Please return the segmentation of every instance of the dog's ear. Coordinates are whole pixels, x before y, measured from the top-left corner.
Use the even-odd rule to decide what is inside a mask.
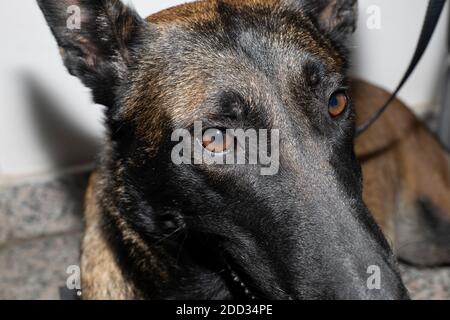
[[[357,18],[357,0],[282,0],[288,5],[300,10],[307,14],[317,25],[319,29],[338,40],[344,40],[354,32],[356,28]]]
[[[95,102],[110,107],[114,104],[114,89],[126,69],[132,62],[132,51],[138,42],[146,24],[135,11],[128,7],[118,0],[38,0],[39,5],[56,39],[65,64],[71,74],[79,77],[86,86],[92,89]]]

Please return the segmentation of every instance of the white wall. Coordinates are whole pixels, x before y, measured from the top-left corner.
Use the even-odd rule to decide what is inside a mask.
[[[56,45],[34,0],[9,1],[3,0],[0,4],[0,35],[2,44],[0,52],[0,132],[0,181],[17,177],[45,173],[91,162],[103,130],[101,122],[102,116],[101,107],[92,105],[89,92],[78,80],[68,75],[62,64]],[[426,5],[427,0],[360,0],[361,17],[359,30],[355,38],[355,65],[353,73],[392,89],[401,77],[408,63],[414,49]],[[436,97],[436,81],[443,69],[445,52],[446,19],[443,19],[423,62],[400,96],[420,111],[425,106],[433,104]],[[139,12],[145,16],[183,1],[135,0],[131,1]],[[365,9],[372,4],[379,5],[382,11],[382,30],[367,30]]]
[[[359,8],[360,18],[354,40],[353,74],[393,91],[403,76],[410,62],[415,49],[425,16],[428,0],[360,0]],[[448,23],[448,1],[446,7],[429,47],[425,55],[410,79],[400,93],[399,97],[421,114],[431,105],[436,105],[440,97],[440,84],[446,70]],[[380,8],[381,16],[381,29],[368,29],[367,22],[370,16],[367,12],[369,8],[375,5]]]
[[[102,134],[102,108],[92,104],[89,90],[84,87],[78,79],[69,76],[60,58],[56,44],[37,5],[35,0],[8,1],[2,0],[0,4],[0,34],[2,45],[0,51],[0,89],[0,126],[0,180],[45,173],[92,162],[94,150]],[[171,6],[188,1],[174,0],[168,1],[136,0],[131,2],[140,13],[145,16]]]

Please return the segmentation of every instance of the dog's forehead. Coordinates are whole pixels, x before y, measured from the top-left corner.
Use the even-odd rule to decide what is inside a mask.
[[[178,45],[170,38],[177,32],[184,36],[178,42],[185,40],[188,44],[189,38],[194,39],[194,44],[198,44],[200,38],[202,48],[207,48],[216,40],[220,41],[219,46],[210,48],[219,52],[222,47],[237,45],[244,48],[257,44],[262,55],[267,48],[286,48],[285,53],[289,50],[295,51],[304,50],[309,52],[324,63],[329,70],[338,71],[344,62],[341,56],[322,32],[318,30],[306,13],[282,4],[280,0],[208,0],[189,3],[166,9],[147,18],[148,22],[159,27],[162,33],[169,36],[167,40],[173,44]]]

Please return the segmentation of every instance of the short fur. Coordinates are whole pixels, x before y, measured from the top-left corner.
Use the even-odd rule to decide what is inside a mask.
[[[83,297],[89,299],[221,299],[244,298],[293,299],[407,299],[407,292],[401,281],[394,255],[363,201],[361,170],[354,152],[355,113],[351,106],[337,119],[331,118],[327,110],[330,94],[348,87],[346,40],[354,29],[356,18],[356,0],[215,0],[199,1],[166,10],[144,20],[118,0],[39,0],[39,4],[56,38],[69,71],[80,78],[93,92],[94,100],[106,106],[107,140],[87,194],[86,215],[86,231],[82,247],[82,281]],[[274,176],[259,176],[257,166],[175,166],[169,155],[174,145],[170,138],[172,131],[179,128],[191,129],[197,119],[210,127],[280,129],[280,173]],[[81,30],[69,30],[65,27],[68,5],[79,5],[82,13]],[[366,285],[368,265],[380,266],[383,279],[381,290],[369,290]],[[440,207],[429,196],[420,206],[425,211]],[[381,224],[389,219],[377,214]]]

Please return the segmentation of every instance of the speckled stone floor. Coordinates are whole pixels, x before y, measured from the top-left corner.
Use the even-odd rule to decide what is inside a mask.
[[[69,266],[78,265],[79,257],[79,246],[82,229],[83,196],[88,174],[78,174],[41,182],[5,188],[0,188],[0,299],[60,299],[59,289],[65,286],[68,275],[66,271]],[[403,277],[412,297],[416,299],[450,299],[450,268],[420,269],[401,265]]]

